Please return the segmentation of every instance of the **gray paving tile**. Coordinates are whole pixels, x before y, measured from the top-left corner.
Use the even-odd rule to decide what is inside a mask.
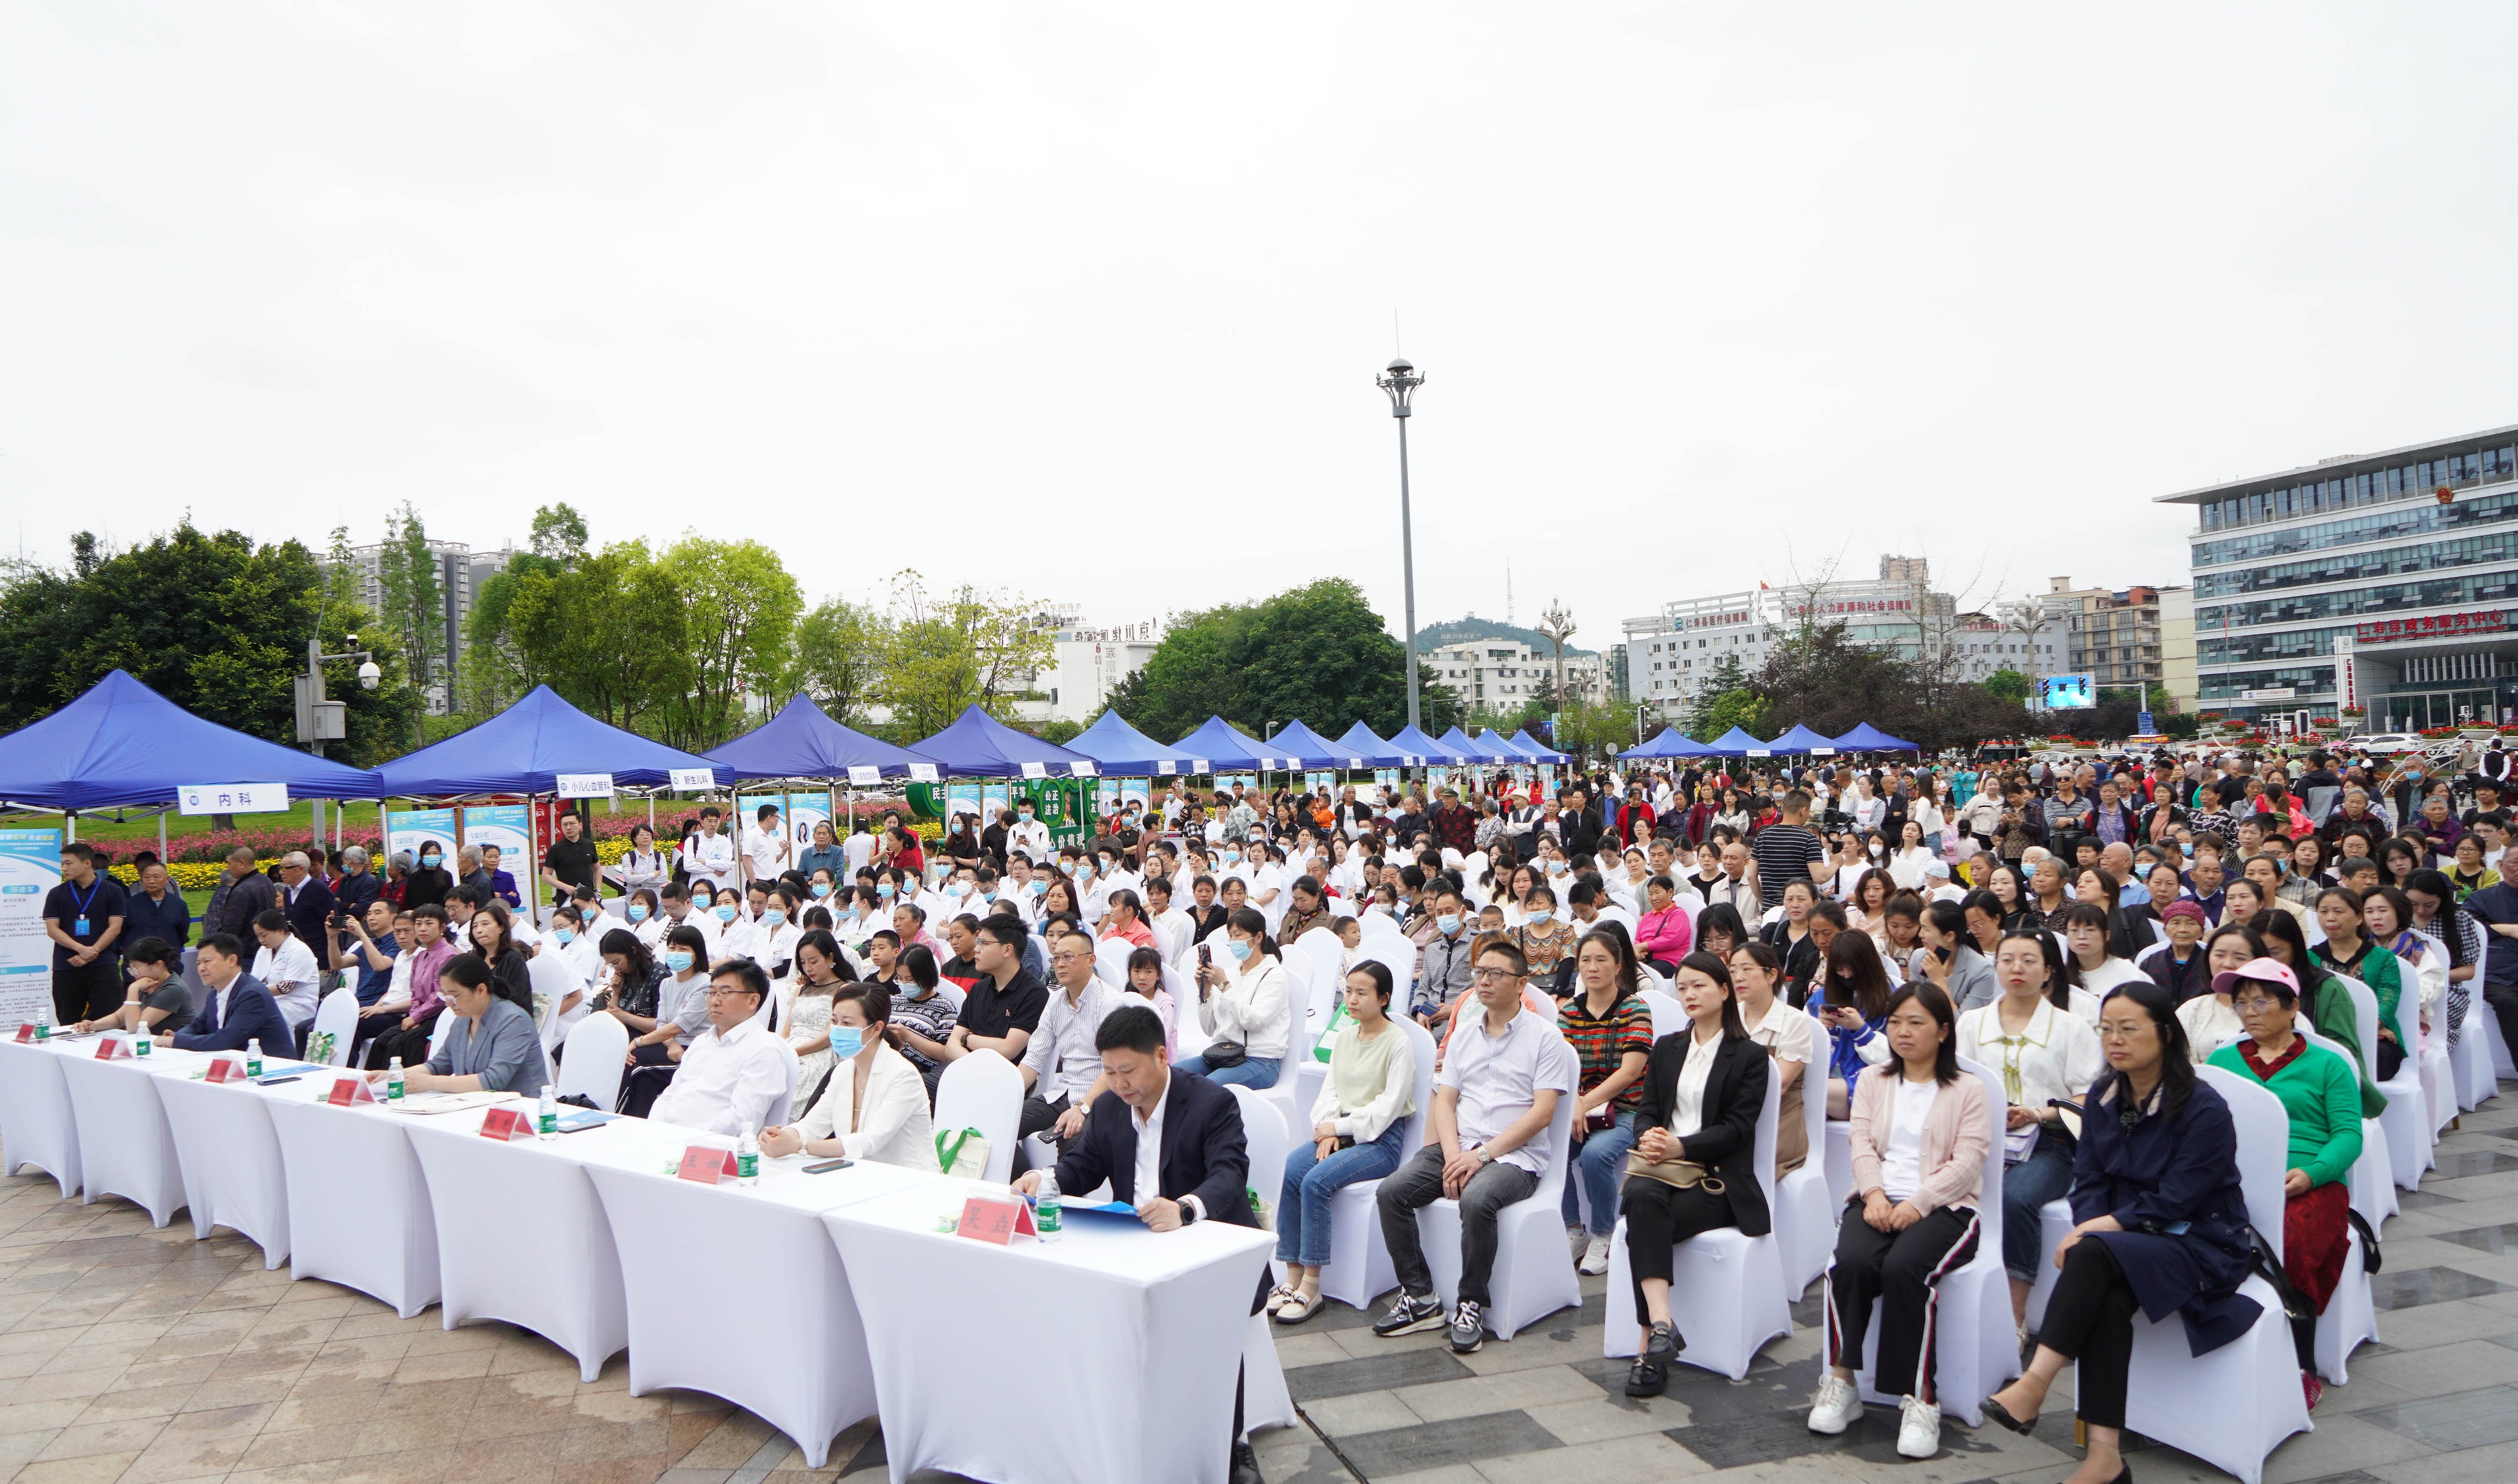
[[[2456,1231],[2445,1231],[2433,1234],[2432,1239],[2497,1255],[2518,1254],[2518,1223],[2504,1223]]]
[[[2497,1386],[2371,1409],[2357,1415],[2367,1421],[2444,1452],[2518,1442],[2518,1387]]]
[[[2492,1150],[2451,1152],[2443,1150],[2436,1155],[2437,1167],[2425,1174],[2424,1180],[2459,1180],[2491,1175],[2518,1172],[2518,1156]]]
[[[1390,1354],[1290,1369],[1285,1374],[1288,1391],[1296,1402],[1464,1378],[1474,1374],[1448,1350],[1434,1349],[1394,1350]]]
[[[1353,1435],[1338,1440],[1341,1453],[1368,1479],[1429,1469],[1563,1446],[1552,1433],[1518,1409],[1439,1422]]]
[[[2452,1268],[2432,1267],[2398,1271],[2391,1268],[2370,1278],[2374,1305],[2384,1312],[2509,1291],[2510,1286]]]

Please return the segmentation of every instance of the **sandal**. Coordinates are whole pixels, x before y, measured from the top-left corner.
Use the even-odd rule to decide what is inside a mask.
[[[1308,1296],[1296,1289],[1290,1293],[1285,1300],[1275,1312],[1275,1323],[1281,1325],[1296,1325],[1314,1317],[1325,1305],[1325,1300],[1317,1294]]]
[[[1296,1296],[1297,1290],[1289,1286],[1279,1285],[1270,1291],[1265,1301],[1265,1312],[1273,1315],[1279,1312],[1286,1301]]]

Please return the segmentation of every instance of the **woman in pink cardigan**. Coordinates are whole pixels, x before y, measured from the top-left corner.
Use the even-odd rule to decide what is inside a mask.
[[[1906,1458],[1932,1458],[1940,1447],[1940,1413],[1932,1382],[1933,1311],[1938,1278],[1971,1260],[1978,1245],[1983,1165],[1993,1137],[1993,1108],[1983,1081],[1958,1068],[1956,1016],[1946,993],[1927,982],[1901,987],[1890,999],[1884,1032],[1893,1057],[1860,1074],[1851,1097],[1850,1133],[1854,1196],[1840,1226],[1840,1240],[1826,1293],[1829,1372],[1823,1376],[1807,1424],[1814,1433],[1841,1434],[1863,1411],[1853,1380],[1875,1299],[1880,1300],[1882,1327],[1876,1359],[1875,1387],[1902,1397],[1897,1451]]]
[[[1689,954],[1693,933],[1691,913],[1687,906],[1675,902],[1675,884],[1669,875],[1656,875],[1645,886],[1650,908],[1636,923],[1633,938],[1638,956],[1651,963],[1665,976],[1673,976],[1677,965]]]

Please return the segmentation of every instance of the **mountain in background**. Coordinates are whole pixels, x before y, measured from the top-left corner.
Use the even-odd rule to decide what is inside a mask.
[[[1420,653],[1455,644],[1498,639],[1528,644],[1535,652],[1552,657],[1554,652],[1551,640],[1540,631],[1480,618],[1473,614],[1458,620],[1446,621],[1418,630],[1415,644]],[[1593,655],[1595,651],[1568,644],[1564,652],[1569,657]]]

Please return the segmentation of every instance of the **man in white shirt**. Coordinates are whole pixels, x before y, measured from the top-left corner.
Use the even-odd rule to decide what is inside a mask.
[[[873,858],[878,841],[869,824],[857,822],[843,847],[848,880],[853,880],[857,872],[866,868]]]
[[[290,931],[286,917],[275,907],[257,915],[252,930],[259,945],[250,973],[267,990],[292,1027],[300,1029],[313,1019],[320,1001],[319,973],[312,951]]]
[[[682,848],[683,864],[690,878],[707,881],[714,887],[731,887],[736,879],[734,842],[718,833],[720,812],[716,806],[707,806],[700,812],[700,833],[691,837]]]
[[[1740,915],[1744,925],[1754,926],[1763,910],[1758,887],[1751,872],[1752,856],[1746,844],[1734,840],[1723,847],[1721,854],[1721,875],[1712,889],[1706,905],[1728,904]]]
[[[748,832],[743,848],[749,869],[749,878],[754,881],[774,881],[786,869],[792,853],[792,846],[783,827],[778,807],[764,804],[757,810],[757,827]]]
[[[1051,940],[1050,965],[1056,985],[1020,1062],[1028,1096],[1021,1107],[1019,1138],[1053,1129],[1063,1156],[1083,1128],[1086,1111],[1105,1088],[1096,1038],[1104,1017],[1128,1001],[1095,974],[1096,944],[1088,935],[1067,932]]]
[[[1403,1292],[1372,1330],[1386,1336],[1441,1328],[1446,1322],[1422,1249],[1416,1212],[1440,1198],[1455,1199],[1459,1207],[1461,1254],[1456,1305],[1449,1321],[1451,1348],[1464,1354],[1481,1347],[1499,1210],[1533,1193],[1551,1154],[1550,1122],[1559,1097],[1576,1094],[1580,1061],[1551,1022],[1522,1006],[1528,964],[1520,949],[1507,942],[1494,942],[1478,953],[1470,987],[1483,1013],[1452,1039],[1437,1077],[1426,1145],[1380,1185],[1377,1200],[1382,1229]]]
[[[1008,851],[1020,851],[1036,864],[1049,859],[1052,848],[1049,827],[1038,818],[1036,804],[1029,797],[1017,800],[1017,822],[1009,833]]]
[[[753,1021],[771,990],[766,972],[755,963],[731,961],[713,975],[707,994],[709,1029],[692,1037],[670,1086],[656,1100],[646,1115],[649,1119],[728,1135],[786,1122],[797,1060],[786,1043]]]

